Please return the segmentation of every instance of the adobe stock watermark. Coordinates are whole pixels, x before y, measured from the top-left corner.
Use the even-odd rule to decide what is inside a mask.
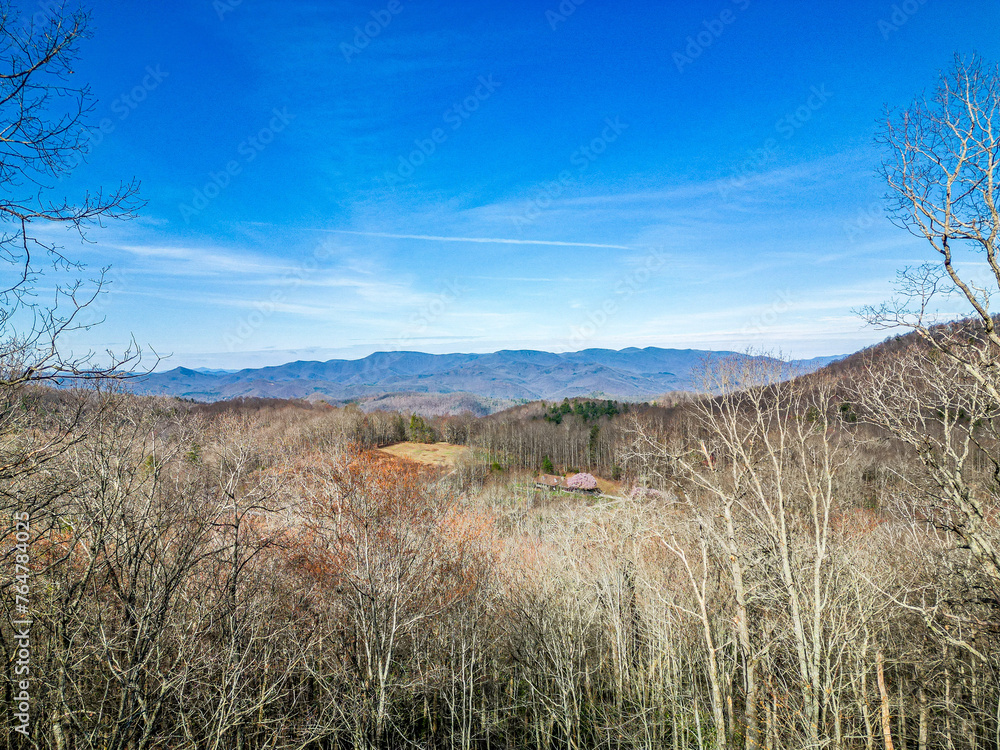
[[[13,589],[15,596],[15,610],[17,618],[10,623],[15,628],[13,642],[15,652],[8,657],[13,660],[13,674],[16,679],[12,680],[14,717],[13,730],[26,738],[30,737],[30,726],[32,697],[30,691],[31,665],[31,629],[32,621],[29,616],[30,592],[30,553],[28,545],[30,537],[30,514],[26,511],[14,513],[15,532]]]
[[[777,292],[774,298],[762,313],[751,318],[741,330],[741,336],[745,339],[758,338],[777,323],[781,316],[788,312],[793,306],[795,301],[792,291],[788,289],[782,289]]]
[[[863,208],[859,209],[854,218],[844,222],[843,229],[847,240],[852,243],[856,243],[861,238],[868,236],[877,223],[886,219],[886,212],[882,202],[876,201]]]
[[[242,173],[246,165],[254,161],[275,139],[276,135],[282,132],[295,117],[285,107],[280,110],[276,108],[272,110],[273,115],[268,124],[240,143],[236,150],[238,158],[230,159],[220,170],[208,172],[208,180],[201,188],[192,188],[192,197],[190,203],[180,203],[178,209],[186,224],[190,222],[191,218],[197,216],[230,185],[234,177]]]
[[[224,335],[224,342],[229,352],[235,351],[237,347],[249,340],[277,310],[279,305],[288,299],[290,294],[299,287],[313,274],[321,268],[321,262],[328,259],[334,254],[335,246],[331,241],[326,240],[313,250],[309,257],[283,276],[279,281],[277,288],[273,289],[266,297],[253,303],[251,312],[247,313],[233,329]]]
[[[407,154],[399,154],[395,172],[386,172],[384,176],[388,185],[398,185],[413,175],[448,139],[450,134],[460,129],[463,125],[502,85],[494,80],[492,74],[486,76],[479,76],[474,91],[460,101],[452,104],[442,115],[442,122],[449,127],[434,127],[426,138],[414,139],[414,149]]]
[[[21,32],[31,32],[61,18],[65,10],[66,3],[65,0],[38,0],[36,6],[40,9],[31,14],[26,14],[20,18]]]
[[[226,15],[237,9],[243,2],[243,0],[213,0],[212,7],[215,11],[219,20],[221,21],[225,20]]]
[[[398,351],[403,350],[414,339],[424,334],[431,325],[439,320],[453,305],[468,290],[460,285],[457,279],[443,281],[441,290],[409,317],[409,325],[400,335],[394,345],[394,350]]]
[[[363,25],[354,26],[354,35],[351,42],[342,42],[339,48],[346,62],[350,63],[379,36],[392,22],[394,18],[402,12],[403,6],[400,0],[390,0],[384,8],[370,11],[371,20],[366,21]]]
[[[906,0],[891,6],[890,13],[887,20],[886,18],[879,19],[877,26],[884,40],[888,40],[890,35],[898,31],[926,4],[928,0]]]
[[[724,7],[715,17],[703,20],[701,29],[693,35],[687,36],[684,50],[675,50],[672,56],[672,60],[679,73],[683,73],[684,69],[695,61],[725,33],[726,29],[736,21],[738,16],[732,7]],[[750,6],[752,0],[731,0],[731,4],[735,6],[738,11],[746,11]]]
[[[554,180],[541,183],[532,188],[533,197],[529,199],[523,211],[519,214],[508,217],[517,229],[521,230],[534,221],[571,187],[578,183],[579,179],[600,156],[606,152],[610,144],[614,143],[629,126],[618,117],[604,119],[605,126],[599,135],[586,144],[580,146],[570,155],[569,162],[576,170],[562,169]]]
[[[111,111],[117,118],[103,117],[92,127],[85,128],[82,133],[83,142],[80,149],[73,152],[64,170],[57,176],[60,181],[70,176],[71,172],[84,163],[86,159],[104,140],[108,136],[115,132],[119,123],[125,121],[160,85],[169,76],[169,72],[163,70],[161,63],[154,66],[146,66],[143,77],[132,88],[118,96],[111,104]]]
[[[745,187],[749,177],[759,173],[768,165],[777,159],[781,142],[791,140],[835,94],[824,84],[812,86],[808,95],[802,103],[775,122],[774,130],[782,138],[768,137],[759,148],[752,149],[729,178],[717,182],[717,189],[723,201],[727,201],[732,197],[732,193]]]
[[[567,21],[586,0],[562,0],[557,8],[547,10],[545,14],[546,19],[553,31],[557,30],[559,25]]]
[[[562,351],[576,351],[588,340],[594,337],[608,322],[616,314],[621,311],[624,302],[642,290],[659,270],[664,267],[669,259],[660,248],[652,248],[635,268],[616,282],[610,294],[599,303],[591,306],[585,314],[586,321],[571,327],[567,343],[561,346]]]

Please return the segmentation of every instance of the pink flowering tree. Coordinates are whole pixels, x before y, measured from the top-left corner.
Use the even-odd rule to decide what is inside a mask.
[[[592,490],[597,488],[597,481],[595,477],[588,473],[577,473],[566,480],[567,487],[586,490]]]

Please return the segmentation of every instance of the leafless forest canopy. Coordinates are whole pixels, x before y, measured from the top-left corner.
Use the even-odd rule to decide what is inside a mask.
[[[35,691],[33,738],[43,747],[202,747],[785,747],[789,746],[996,748],[999,707],[996,436],[963,376],[942,364],[921,379],[911,357],[933,367],[926,348],[915,344],[890,355],[878,350],[856,357],[851,372],[775,383],[773,371],[716,371],[716,397],[587,421],[569,416],[556,426],[529,413],[419,423],[394,413],[250,403],[203,408],[101,388],[59,392],[31,385],[10,391],[4,405],[5,503],[30,510]],[[529,483],[542,449],[551,460],[602,473],[605,451],[621,464],[620,486],[647,491],[600,499],[534,491]],[[473,446],[454,471],[433,470],[379,454],[374,445],[431,433]],[[16,648],[9,623],[2,629],[10,697]],[[13,620],[15,584],[6,579],[4,605]]]
[[[4,283],[0,292],[0,574],[2,686],[6,747],[83,748],[598,748],[1000,750],[1000,338],[988,299],[999,284],[1000,72],[978,59],[958,59],[931,97],[888,117],[880,135],[893,220],[928,244],[930,264],[902,272],[896,302],[865,311],[871,324],[910,333],[805,377],[791,378],[771,361],[744,357],[706,371],[703,390],[665,405],[533,404],[488,417],[438,417],[256,401],[205,407],[128,393],[120,379],[136,366],[133,347],[102,369],[62,347],[67,332],[89,324],[86,284],[59,289],[57,305],[35,292],[47,266],[73,271],[73,261],[34,230],[55,221],[77,228],[131,216],[139,206],[133,183],[75,204],[51,203],[44,187],[78,162],[90,93],[67,82],[86,15],[53,16],[26,36],[2,15],[0,170]],[[470,448],[456,466],[441,471],[384,455],[377,448],[402,440],[454,442]],[[604,498],[535,491],[530,477],[551,464],[553,471],[590,470],[619,489]],[[942,292],[966,301],[970,317],[944,325],[929,312]],[[975,253],[989,274],[989,289],[964,279],[954,253]],[[21,624],[30,616],[30,679],[23,686]],[[23,690],[30,693],[29,722],[14,717]]]

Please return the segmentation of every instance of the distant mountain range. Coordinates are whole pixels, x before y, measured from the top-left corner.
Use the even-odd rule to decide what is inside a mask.
[[[561,354],[530,350],[507,350],[484,354],[450,354],[438,355],[415,352],[378,352],[359,360],[299,361],[278,366],[234,371],[210,371],[179,368],[142,377],[131,383],[136,392],[212,401],[242,397],[296,398],[327,401],[368,400],[387,394],[471,394],[488,399],[513,400],[560,400],[565,397],[585,396],[631,400],[649,399],[670,391],[697,390],[697,373],[708,361],[741,356],[734,352],[649,348],[593,349]],[[822,357],[790,363],[800,372],[810,372],[842,357]]]

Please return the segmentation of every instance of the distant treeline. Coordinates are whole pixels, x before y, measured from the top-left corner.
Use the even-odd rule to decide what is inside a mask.
[[[354,405],[337,408],[308,402],[253,398],[232,400],[194,407],[192,411],[215,416],[230,411],[250,413],[284,407],[311,411],[322,410],[331,412],[332,422],[340,425],[339,437],[362,446],[378,448],[404,441],[431,443],[440,441],[477,448],[474,454],[480,465],[539,472],[549,460],[556,472],[585,471],[616,479],[624,475],[620,457],[629,439],[630,425],[639,424],[661,432],[676,407],[622,402],[613,400],[565,399],[560,403],[536,402],[484,417],[471,415],[426,417],[390,411],[365,412]],[[684,399],[678,395],[674,400],[681,403]]]

